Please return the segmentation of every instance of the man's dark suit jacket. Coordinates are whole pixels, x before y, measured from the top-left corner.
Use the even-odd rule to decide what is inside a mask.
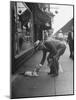
[[[68,40],[67,38],[69,44],[73,45],[73,41],[72,34],[73,33],[69,32],[68,36]]]
[[[72,39],[72,32],[69,32],[67,40],[71,50],[74,51],[74,36]]]
[[[40,63],[41,64],[43,65],[45,61],[47,52],[48,52],[52,55],[54,56],[54,55],[58,54],[58,56],[61,56],[64,52],[66,47],[64,43],[63,44],[60,40],[50,39],[52,40],[45,41],[44,44],[44,48],[42,49],[43,53],[43,56]]]

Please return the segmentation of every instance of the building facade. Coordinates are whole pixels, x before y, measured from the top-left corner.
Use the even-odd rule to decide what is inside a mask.
[[[19,63],[23,61],[23,60],[20,59],[24,59],[28,57],[23,55],[27,55],[25,54],[29,55],[33,53],[30,53],[29,51],[33,50],[33,45],[36,40],[44,40],[44,38],[43,38],[46,34],[48,31],[49,30],[51,29],[51,17],[49,15],[50,10],[49,6],[50,8],[49,4],[42,4],[36,3],[20,2],[16,2],[12,1],[10,5],[11,5],[11,38],[12,36],[11,41],[11,46],[12,50],[11,48],[12,54],[12,71],[14,72],[17,66],[18,69],[18,65],[20,65]],[[27,54],[28,51],[29,53],[29,54]],[[45,31],[46,31],[45,33],[44,31]],[[43,35],[43,31],[44,33]],[[44,6],[41,6],[42,5]]]

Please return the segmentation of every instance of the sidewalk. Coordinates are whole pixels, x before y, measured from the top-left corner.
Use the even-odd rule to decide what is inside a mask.
[[[28,70],[33,70],[35,65],[39,63],[41,59],[42,55],[42,52],[39,52],[32,56],[32,58],[27,61],[27,62],[23,64],[19,70],[18,70],[16,75],[14,75],[15,78],[13,79],[12,84],[12,96],[13,98],[26,97],[42,96],[49,96],[62,95],[73,94],[73,62],[70,58],[69,60],[69,54],[68,45],[65,53],[60,59],[60,61],[62,68],[63,71],[61,72],[59,72],[59,76],[55,77],[52,77],[46,73],[49,72],[49,68],[47,67],[47,63],[46,61],[44,65],[41,69],[40,72],[40,76],[36,78],[34,77],[26,77],[19,74],[20,73],[24,72]]]

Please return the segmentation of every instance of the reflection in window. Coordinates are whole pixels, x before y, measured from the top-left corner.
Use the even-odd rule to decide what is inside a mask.
[[[33,42],[32,27],[33,26],[32,23],[33,25],[32,20],[32,15],[27,6],[24,6],[22,2],[18,3],[17,2],[15,8],[16,10],[16,15],[15,13],[16,17],[15,16],[16,20],[16,27],[15,42],[15,49],[16,53],[15,56],[20,54],[28,49],[32,46]]]

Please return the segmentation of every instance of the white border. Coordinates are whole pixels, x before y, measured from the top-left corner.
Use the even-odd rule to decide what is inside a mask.
[[[0,99],[3,100],[7,100],[9,99],[10,81],[10,0],[1,0],[0,3],[0,69],[1,67],[0,72]],[[39,1],[33,0],[29,0],[30,2],[34,1],[35,2],[43,2],[48,3],[46,2],[50,3],[65,4],[74,4],[76,7],[75,0],[37,0]],[[67,100],[70,99],[68,100],[73,100],[71,99],[75,100],[75,96],[76,98],[75,94],[74,96],[63,96],[49,97],[33,98],[28,98],[34,100],[34,99],[38,100],[37,99],[47,100],[45,99],[49,100],[51,99],[56,100],[54,99],[59,100],[65,100],[63,99]],[[76,37],[74,32],[75,40],[76,43]],[[21,1],[19,0],[12,0],[15,1]],[[23,1],[29,1],[27,0],[20,0]],[[76,49],[75,52],[74,54],[76,54]],[[75,65],[74,68],[76,71]],[[75,82],[76,84],[76,80],[75,78]],[[76,29],[75,27],[74,29]],[[21,100],[23,100],[22,98]]]

